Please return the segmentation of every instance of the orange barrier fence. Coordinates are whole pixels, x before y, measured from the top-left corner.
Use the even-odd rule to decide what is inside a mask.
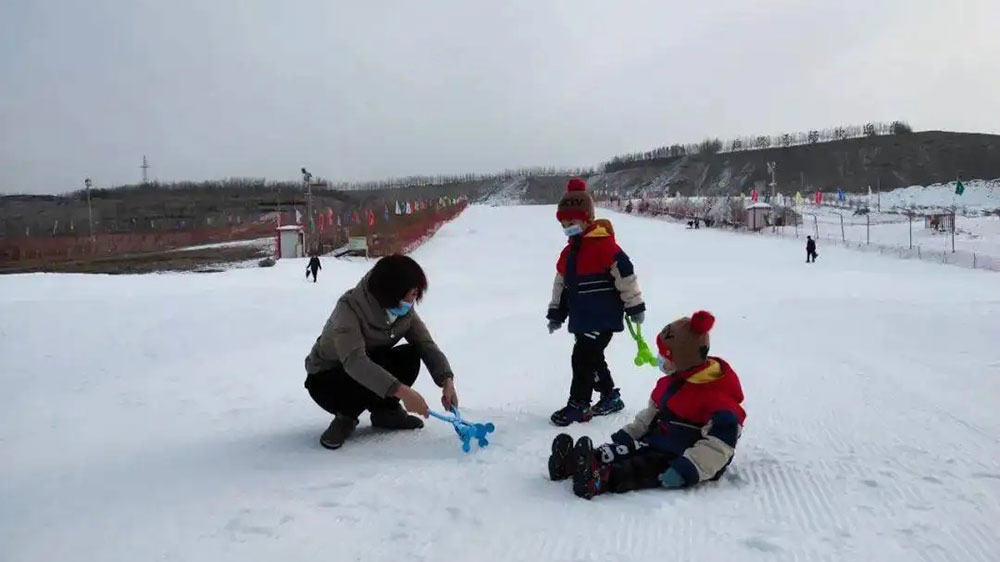
[[[456,217],[467,208],[467,203],[463,201],[455,205],[429,213],[418,222],[403,226],[389,233],[377,233],[369,237],[369,255],[374,256],[382,256],[397,253],[408,253],[414,250],[436,233],[441,226]]]

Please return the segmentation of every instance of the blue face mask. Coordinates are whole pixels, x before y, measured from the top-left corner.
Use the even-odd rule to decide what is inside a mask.
[[[564,232],[566,236],[571,237],[576,236],[582,234],[583,229],[580,225],[575,224],[568,227],[564,227]]]
[[[412,309],[413,305],[412,303],[405,301],[401,301],[397,307],[388,309],[388,311],[395,316],[399,317],[404,316]]]
[[[661,371],[666,374],[670,374],[674,371],[674,367],[673,363],[669,361],[661,355],[658,355],[657,358],[658,366]]]

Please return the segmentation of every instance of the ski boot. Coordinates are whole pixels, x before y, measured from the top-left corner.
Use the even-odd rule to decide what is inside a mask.
[[[571,436],[563,433],[556,436],[551,445],[551,454],[548,460],[548,467],[550,479],[554,481],[559,481],[568,478],[573,475],[575,465],[572,453],[573,451],[573,440]]]
[[[573,477],[573,490],[575,495],[588,500],[597,495],[604,493],[610,476],[610,466],[605,464],[601,463],[593,447],[593,443],[589,437],[584,436],[577,441],[573,451],[575,466]]]
[[[624,404],[620,396],[620,389],[616,388],[607,393],[602,393],[600,399],[591,409],[593,416],[602,416],[617,412],[624,409]]]
[[[571,399],[566,406],[553,413],[550,418],[553,424],[562,427],[567,426],[574,422],[584,423],[589,421],[593,418],[589,404]]]

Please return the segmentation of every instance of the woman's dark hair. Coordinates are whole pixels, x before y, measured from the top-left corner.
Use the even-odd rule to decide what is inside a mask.
[[[411,289],[417,289],[417,302],[421,301],[428,286],[427,280],[423,270],[411,257],[395,254],[381,258],[371,270],[367,285],[368,290],[383,308],[395,308]]]

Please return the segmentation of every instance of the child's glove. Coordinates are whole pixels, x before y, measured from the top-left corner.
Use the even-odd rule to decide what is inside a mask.
[[[547,326],[548,328],[549,333],[551,334],[557,331],[561,328],[562,324],[561,322],[551,321],[549,321]]]
[[[629,316],[629,318],[633,324],[640,325],[644,322],[645,316],[644,310],[636,313]]]
[[[672,489],[676,489],[684,487],[686,483],[683,477],[678,471],[672,467],[660,474],[658,478],[663,488]]]
[[[635,448],[635,442],[633,438],[623,429],[622,429],[611,435],[612,442],[618,445],[624,445],[633,449]]]

